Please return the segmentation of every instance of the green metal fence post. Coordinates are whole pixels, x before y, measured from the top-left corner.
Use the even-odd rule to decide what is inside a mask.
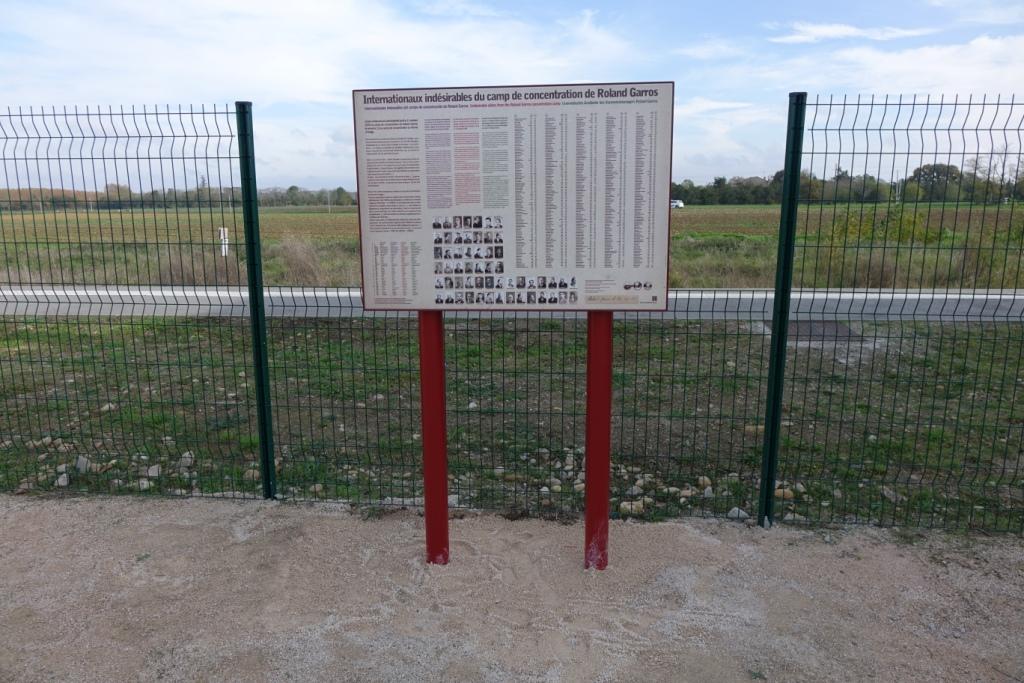
[[[276,484],[267,346],[265,311],[264,307],[258,205],[252,125],[252,106],[250,102],[236,102],[237,129],[239,148],[239,157],[248,286],[248,295],[256,389],[261,478],[264,498],[274,498],[276,494]]]
[[[758,525],[769,528],[773,519],[775,479],[777,475],[786,351],[793,273],[802,150],[807,94],[802,92],[790,93],[779,237],[771,335],[769,367],[758,518]]]

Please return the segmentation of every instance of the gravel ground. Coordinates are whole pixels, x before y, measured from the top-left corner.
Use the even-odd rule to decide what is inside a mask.
[[[612,523],[611,566],[605,573],[582,570],[582,526],[474,514],[452,522],[452,564],[443,568],[422,562],[422,520],[413,512],[398,512],[367,520],[339,505],[125,498],[44,498],[0,496],[0,680],[211,680],[550,681],[863,680],[1024,680],[1024,540],[1016,536],[970,537],[861,528],[833,530],[759,529],[728,521],[694,520],[652,524]]]

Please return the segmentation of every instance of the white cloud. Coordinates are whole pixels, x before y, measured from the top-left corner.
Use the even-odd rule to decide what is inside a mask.
[[[922,36],[935,33],[938,29],[928,28],[917,28],[907,29],[891,27],[864,28],[840,23],[820,23],[796,22],[791,25],[792,32],[783,36],[769,37],[770,42],[791,44],[814,43],[825,40],[846,39],[865,39],[875,41],[883,41]]]
[[[988,0],[930,0],[929,4],[933,6],[952,10],[956,12],[958,21],[978,24],[1001,25],[1010,25],[1024,23],[1024,3],[1003,1],[995,2]]]
[[[420,13],[406,11],[389,2],[367,3],[350,0],[296,0],[286,3],[267,0],[183,0],[173,3],[142,3],[131,0],[96,0],[87,4],[54,5],[18,0],[4,4],[4,32],[17,38],[0,43],[0,91],[7,102],[27,104],[225,102],[243,98],[254,101],[261,183],[289,182],[290,177],[329,177],[352,184],[354,168],[350,147],[330,140],[338,130],[351,139],[351,89],[365,87],[628,80],[640,58],[639,51],[618,33],[601,23],[597,14],[587,11],[564,16],[560,21],[526,20],[490,10],[486,4],[459,0],[427,2]]]
[[[998,37],[982,36],[964,43],[889,50],[872,47],[856,47],[784,60],[743,72],[743,77],[776,83],[781,87],[832,92],[926,94],[1008,94],[1024,92],[1024,35]]]
[[[675,144],[673,177],[677,179],[689,178],[702,181],[717,175],[736,176],[751,176],[771,173],[780,165],[783,155],[786,110],[784,103],[778,107],[768,107],[754,102],[717,100],[699,97],[677,104],[675,111]],[[765,130],[774,131],[774,134],[764,135]]]
[[[448,16],[456,16],[461,15],[491,17],[500,15],[497,10],[487,5],[463,0],[429,0],[429,1],[415,3],[418,10],[426,14]]]

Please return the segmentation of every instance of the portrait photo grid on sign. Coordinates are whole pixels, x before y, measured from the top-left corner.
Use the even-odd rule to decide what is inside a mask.
[[[501,216],[472,216],[436,216],[432,221],[435,286],[435,300],[436,304],[473,306],[490,305],[568,305],[577,303],[576,277],[553,274],[508,276],[505,269],[505,238]]]

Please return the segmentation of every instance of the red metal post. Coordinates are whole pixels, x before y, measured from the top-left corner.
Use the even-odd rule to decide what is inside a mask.
[[[609,311],[590,311],[588,316],[586,438],[585,539],[585,568],[605,569],[608,563],[608,544],[610,477],[611,414],[612,406],[612,329],[613,313]]]
[[[439,311],[420,311],[418,315],[419,331],[424,491],[424,509],[427,555],[427,563],[448,564],[449,558],[448,508],[447,503],[447,455],[443,313]]]

